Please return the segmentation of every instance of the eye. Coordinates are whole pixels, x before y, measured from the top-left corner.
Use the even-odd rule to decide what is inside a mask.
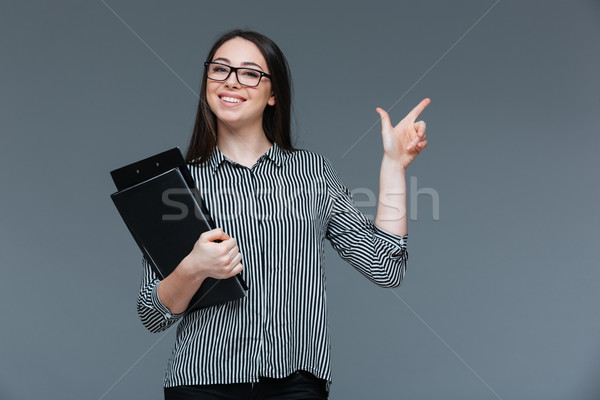
[[[245,69],[241,71],[243,76],[245,76],[249,78],[258,78],[260,77],[260,73],[257,71],[256,71],[249,69]]]
[[[213,65],[211,69],[212,72],[217,72],[215,73],[224,72],[228,72],[228,68],[227,68],[223,66],[217,65]]]

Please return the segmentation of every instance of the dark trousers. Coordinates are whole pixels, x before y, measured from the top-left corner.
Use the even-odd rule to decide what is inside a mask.
[[[297,371],[287,377],[280,379],[261,377],[259,383],[220,384],[210,385],[180,386],[164,389],[165,400],[289,400],[328,400],[328,393],[327,382],[305,371]]]

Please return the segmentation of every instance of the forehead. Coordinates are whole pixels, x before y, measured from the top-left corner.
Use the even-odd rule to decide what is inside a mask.
[[[248,66],[253,67],[249,63],[255,64],[261,67],[266,72],[268,72],[266,62],[262,54],[256,45],[250,41],[242,38],[237,37],[229,40],[219,47],[212,59],[223,58],[229,60],[232,66]]]

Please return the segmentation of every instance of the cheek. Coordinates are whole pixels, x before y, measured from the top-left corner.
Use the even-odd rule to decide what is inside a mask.
[[[206,94],[207,101],[208,105],[211,109],[214,112],[218,103],[218,99],[216,95],[216,89],[217,89],[214,84],[209,83],[207,87]]]
[[[207,103],[211,111],[215,112],[216,108],[216,102],[213,96],[210,96],[207,92]]]
[[[262,102],[265,106],[274,104],[274,101],[270,90],[266,90],[259,94],[261,104]]]

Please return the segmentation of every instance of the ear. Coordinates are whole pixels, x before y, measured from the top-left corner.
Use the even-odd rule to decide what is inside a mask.
[[[275,104],[276,103],[274,94],[272,93],[271,97],[269,99],[267,104],[271,106],[274,106]]]

